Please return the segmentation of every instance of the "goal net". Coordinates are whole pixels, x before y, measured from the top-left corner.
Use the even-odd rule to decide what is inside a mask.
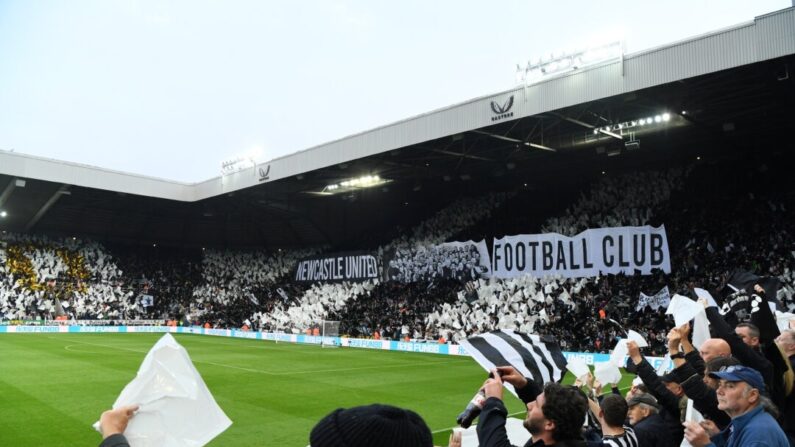
[[[339,328],[340,322],[336,321],[322,320],[321,327],[321,347],[339,347]]]

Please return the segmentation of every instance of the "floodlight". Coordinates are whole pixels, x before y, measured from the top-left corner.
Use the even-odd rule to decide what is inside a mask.
[[[377,175],[365,175],[360,177],[344,180],[338,183],[330,184],[323,188],[323,190],[318,194],[329,195],[340,193],[349,192],[356,189],[374,187],[391,181],[387,179],[383,179]]]
[[[654,119],[655,123],[660,123],[662,121],[662,117],[660,115],[656,115]]]
[[[670,120],[670,114],[668,113],[664,113],[662,116],[663,121],[667,122],[668,121]]]
[[[7,212],[5,211],[0,211],[0,218],[6,218],[7,216]]]

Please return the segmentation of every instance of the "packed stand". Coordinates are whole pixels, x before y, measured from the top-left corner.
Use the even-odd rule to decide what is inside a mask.
[[[573,235],[592,226],[666,224],[672,260],[672,273],[667,274],[657,271],[647,276],[608,275],[575,281],[556,278],[477,281],[477,297],[463,294],[453,306],[441,306],[427,317],[428,330],[448,339],[461,340],[472,334],[503,328],[555,335],[570,351],[607,352],[621,334],[613,322],[630,322],[648,332],[652,354],[664,354],[667,319],[665,313],[666,299],[645,308],[637,304],[644,296],[653,297],[665,289],[668,300],[675,293],[690,295],[694,284],[712,288],[719,287],[733,270],[740,269],[778,277],[782,283],[778,296],[787,311],[794,309],[795,277],[792,230],[793,208],[791,185],[770,185],[754,180],[754,175],[739,184],[725,177],[735,169],[703,167],[696,171],[698,175],[685,177],[692,169],[674,169],[662,173],[648,172],[597,182],[589,193],[568,210],[563,218],[550,218],[541,230]],[[746,193],[748,183],[759,185],[759,191]],[[714,184],[733,185],[716,191]],[[758,176],[772,177],[768,171]]]
[[[53,319],[59,316],[74,319],[108,319],[137,318],[145,312],[134,290],[125,283],[125,279],[114,258],[99,243],[73,238],[58,239],[42,236],[4,233],[0,242],[0,313],[5,320],[34,320]]]
[[[289,252],[280,250],[273,253],[257,251],[204,250],[201,263],[201,282],[193,289],[191,299],[185,310],[188,321],[214,327],[242,327],[245,323],[249,328],[259,325],[261,315],[275,312],[291,300],[294,300],[304,292],[302,287],[290,283],[289,276],[293,267],[298,260],[316,253],[316,248]]]
[[[350,315],[358,318],[365,314],[370,320],[343,321],[342,333],[349,334],[345,330],[364,333],[359,329],[376,330],[396,339],[402,338],[404,324],[400,325],[400,337],[396,337],[396,322],[408,319],[400,315],[399,307],[389,307],[398,314],[386,313],[382,318],[372,314],[372,289],[378,290],[378,296],[383,296],[381,290],[391,290],[394,294],[393,299],[399,302],[412,294],[415,287],[430,289],[432,284],[446,278],[458,279],[459,283],[483,271],[479,254],[468,245],[452,251],[461,255],[455,263],[451,262],[438,269],[439,256],[433,255],[447,252],[438,248],[448,238],[482,219],[488,218],[494,208],[507,198],[510,194],[489,194],[481,197],[458,200],[421,223],[411,231],[411,235],[405,235],[377,249],[380,259],[392,253],[405,255],[404,259],[410,259],[411,268],[397,269],[399,280],[426,278],[429,282],[419,281],[420,287],[409,284],[378,287],[379,282],[371,281],[363,284],[347,283],[315,285],[289,303],[278,303],[270,313],[258,312],[249,320],[256,326],[272,330],[299,333],[325,319],[340,318],[343,309]],[[444,295],[426,294],[424,310],[433,304],[444,302]],[[413,314],[411,328],[406,331],[414,336],[415,330],[425,336],[425,331],[416,329]],[[365,321],[365,327],[360,326],[360,321]]]
[[[393,281],[380,283],[367,293],[357,296],[354,301],[339,309],[329,313],[328,319],[341,321],[340,333],[361,338],[375,337],[383,339],[404,340],[422,340],[431,339],[435,341],[434,334],[425,333],[425,316],[440,303],[451,303],[455,301],[457,293],[461,286],[460,282],[452,279],[440,279],[429,283],[417,282],[405,284]]]

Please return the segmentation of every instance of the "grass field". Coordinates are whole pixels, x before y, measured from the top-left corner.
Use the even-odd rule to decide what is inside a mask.
[[[409,408],[419,413],[433,430],[436,445],[445,445],[455,419],[485,378],[485,373],[471,358],[350,348],[324,349],[316,346],[182,334],[172,334],[186,349],[218,403],[234,424],[212,442],[210,446],[307,446],[309,431],[319,419],[334,409],[379,402]],[[50,445],[83,446],[97,445],[101,438],[91,427],[102,411],[110,407],[123,388],[135,375],[146,353],[163,334],[8,334],[0,336],[0,446],[29,446]],[[523,417],[523,403],[510,396],[505,399],[509,411]]]

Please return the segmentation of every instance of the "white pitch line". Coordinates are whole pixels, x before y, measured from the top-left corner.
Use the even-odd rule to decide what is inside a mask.
[[[418,366],[429,366],[428,362],[394,365],[382,365],[362,367],[334,369],[301,371],[279,372],[273,372],[248,368],[239,367],[231,365],[205,361],[194,360],[195,363],[202,363],[242,370],[252,372],[265,374],[275,376],[281,376],[305,374],[335,372],[343,372],[373,369],[379,369],[394,368]],[[453,362],[433,362],[432,365],[440,364],[455,363]]]
[[[70,340],[71,343],[75,343],[93,346],[103,347],[111,349],[115,349],[129,351],[133,352],[146,354],[148,351],[143,351],[115,346],[84,342],[74,340]],[[46,337],[48,338],[57,340],[57,337]],[[79,351],[74,351],[77,352]]]
[[[226,343],[215,341],[211,341],[208,339],[202,339],[200,343],[208,344],[226,346],[232,346],[253,349],[262,349],[277,350],[281,351],[285,349],[276,342],[272,344],[264,343],[244,344]],[[264,341],[269,342],[274,342],[270,340],[239,338],[238,340]],[[316,355],[316,352],[307,352],[303,354]],[[293,344],[288,342],[283,342],[282,345]],[[216,336],[199,336],[205,338],[210,337],[214,337]],[[220,338],[224,337],[216,337]]]
[[[280,372],[274,372],[249,368],[240,367],[232,365],[206,361],[196,360],[191,360],[195,363],[209,364],[216,366],[275,376],[292,375],[316,373],[337,372],[343,372],[360,370],[375,369],[397,368],[401,367],[422,366],[455,363],[463,363],[460,361],[428,362],[382,366],[384,365],[353,368],[302,371]],[[117,349],[146,354],[148,352],[114,346],[70,340],[70,342],[113,349]],[[59,339],[56,337],[47,337],[50,339]]]
[[[397,368],[415,366],[423,366],[454,363],[461,363],[463,362],[447,361],[442,362],[428,362],[404,364],[392,365],[382,365],[363,367],[351,368],[337,369],[317,370],[290,372],[274,373],[274,375],[282,375],[305,374],[320,372],[322,373],[327,372],[343,372],[360,370],[375,369]]]

